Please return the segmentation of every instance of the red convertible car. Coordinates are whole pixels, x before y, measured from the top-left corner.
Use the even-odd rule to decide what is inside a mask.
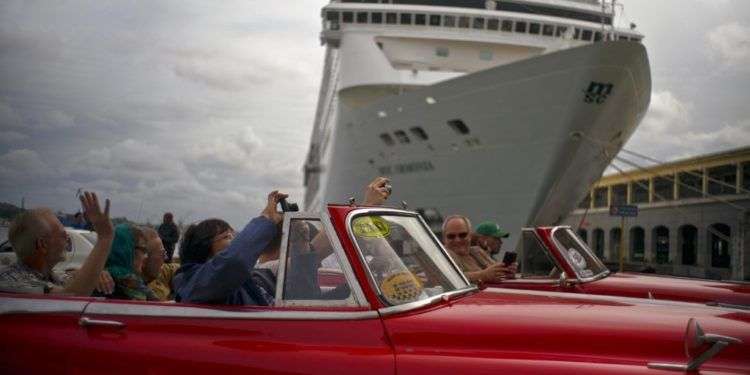
[[[750,309],[750,283],[717,281],[650,275],[638,273],[612,273],[581,239],[567,226],[524,229],[522,233],[523,247],[520,254],[521,277],[493,285],[505,288],[567,292],[693,302]]]
[[[417,213],[394,209],[330,205],[322,214],[293,213],[284,216],[284,233],[276,284],[276,305],[236,307],[9,294],[0,294],[0,373],[112,373],[135,374],[155,373],[336,374],[669,374],[699,371],[704,374],[750,374],[750,313],[740,309],[667,301],[504,289],[478,289],[470,284]],[[313,234],[317,240],[326,235],[330,246],[319,270],[321,283],[304,294],[289,285],[301,266],[290,259]]]

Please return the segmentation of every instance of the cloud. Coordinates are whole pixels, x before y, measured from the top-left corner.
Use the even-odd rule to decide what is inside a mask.
[[[0,100],[0,128],[6,128],[17,127],[22,124],[22,120],[17,111],[8,103]]]
[[[746,69],[750,61],[750,27],[734,22],[719,26],[709,32],[706,37],[710,53],[714,58],[719,60],[729,66],[738,67]]]
[[[5,186],[36,184],[44,184],[49,179],[57,177],[58,173],[46,163],[42,159],[39,154],[35,151],[27,149],[12,150],[0,156],[0,186],[7,187]]]
[[[27,139],[28,137],[27,135],[14,131],[0,131],[0,142],[10,144]]]
[[[690,103],[686,103],[669,91],[659,91],[653,93],[649,111],[634,135],[624,148],[664,161],[699,155],[705,153],[716,152],[717,150],[743,147],[750,144],[750,118],[734,123],[726,123],[718,127],[712,124],[699,124],[695,123],[693,114],[694,110]],[[629,155],[620,156],[630,159]]]

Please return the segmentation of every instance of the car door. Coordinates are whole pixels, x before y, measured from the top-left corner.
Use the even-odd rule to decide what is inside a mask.
[[[292,258],[290,239],[298,240],[297,235],[289,233],[290,226],[311,224],[316,232],[329,238],[331,256],[337,261],[346,258],[327,218],[303,214],[286,214],[279,258],[290,260],[278,263],[278,278],[275,307],[250,306],[240,307],[120,301],[95,301],[88,306],[83,315],[82,327],[88,338],[87,344],[81,351],[87,360],[76,362],[75,372],[90,373],[176,372],[225,374],[229,373],[322,374],[386,374],[394,372],[394,358],[378,314],[370,308],[348,263],[334,262],[344,277],[335,280],[346,283],[333,298],[322,293],[336,289],[336,285],[326,285],[314,293],[304,288],[292,291],[290,284],[302,262]],[[315,264],[314,277],[322,267]]]
[[[0,293],[0,370],[1,374],[24,373],[57,373],[62,368],[67,368],[75,359],[77,349],[84,345],[87,339],[79,325],[81,315],[91,298],[67,298],[42,295],[12,294]]]

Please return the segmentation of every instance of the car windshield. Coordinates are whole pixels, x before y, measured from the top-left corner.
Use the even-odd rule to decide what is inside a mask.
[[[553,237],[561,247],[560,249],[562,253],[576,272],[579,278],[586,279],[598,276],[608,271],[606,267],[576,235],[570,228],[559,228],[553,232]]]
[[[468,287],[468,285],[447,258],[428,230],[415,216],[397,215],[359,215],[352,220],[350,230],[365,261],[373,281],[383,299],[391,305],[398,305],[425,299],[444,293]]]

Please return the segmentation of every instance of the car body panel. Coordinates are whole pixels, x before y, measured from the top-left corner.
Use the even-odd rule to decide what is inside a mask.
[[[280,300],[279,287],[275,307],[199,305],[109,300],[100,299],[0,294],[0,355],[0,370],[4,373],[37,372],[63,368],[66,373],[168,373],[381,374],[529,373],[540,374],[672,374],[676,372],[648,367],[654,364],[685,364],[688,359],[685,353],[685,333],[690,321],[698,321],[706,333],[730,336],[739,343],[731,344],[701,367],[701,373],[733,374],[750,372],[750,311],[688,303],[593,295],[471,287],[440,245],[434,249],[449,261],[457,277],[465,282],[463,288],[391,306],[373,284],[368,262],[359,251],[346,219],[362,213],[387,215],[395,212],[419,220],[424,236],[434,236],[414,212],[330,205],[328,212],[321,216],[327,236],[337,236],[338,255],[349,262],[341,271],[327,270],[317,273],[323,288],[352,277],[364,300],[353,306],[291,306]],[[288,241],[286,234],[282,240],[282,258]],[[286,262],[280,262],[279,276],[285,272]],[[291,228],[287,217],[283,230]]]
[[[551,238],[556,229],[565,227],[541,227],[524,230],[535,232],[545,249],[554,260],[556,266],[565,271],[567,278],[565,282],[560,282],[559,277],[547,277],[519,278],[492,285],[496,287],[531,290],[569,292],[576,293],[584,293],[642,298],[671,300],[709,304],[721,304],[739,306],[750,308],[750,283],[697,279],[634,273],[630,272],[620,273],[609,273],[587,280],[583,279],[577,275],[575,269],[563,254],[559,244]],[[596,257],[590,249],[584,243],[580,241],[591,257]]]

